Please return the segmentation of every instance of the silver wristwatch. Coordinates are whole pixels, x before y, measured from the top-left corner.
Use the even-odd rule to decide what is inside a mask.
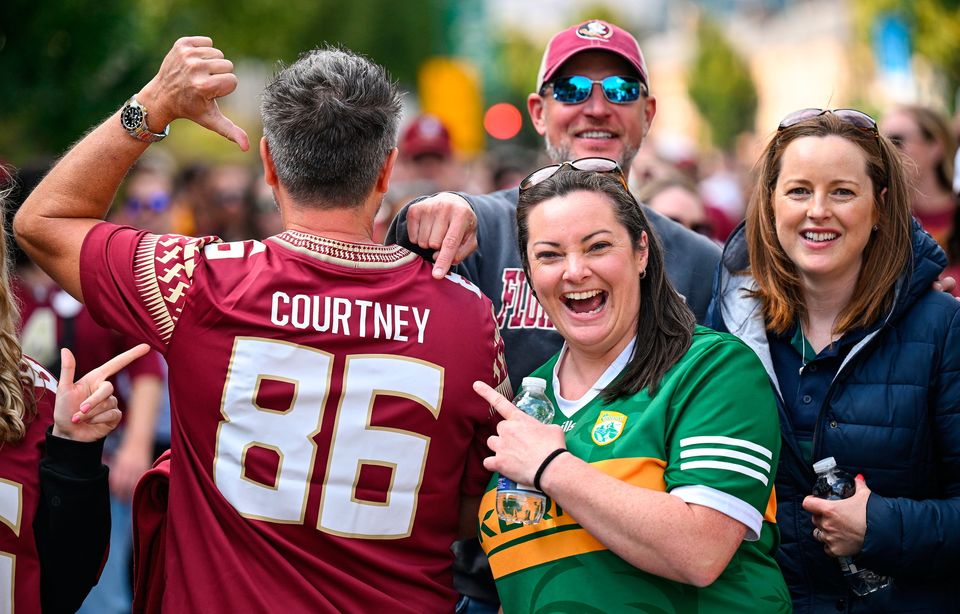
[[[120,115],[120,121],[123,128],[134,138],[147,143],[153,143],[164,139],[169,133],[169,123],[162,133],[154,133],[149,130],[147,126],[147,109],[137,101],[135,96],[132,96],[126,103],[122,109]]]

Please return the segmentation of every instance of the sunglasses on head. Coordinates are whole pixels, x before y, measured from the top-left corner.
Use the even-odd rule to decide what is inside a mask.
[[[879,138],[879,134],[876,121],[868,115],[858,110],[845,108],[832,110],[828,109],[810,108],[805,108],[789,114],[781,121],[778,127],[778,131],[785,129],[807,120],[829,113],[834,115],[839,119],[857,128],[871,132]]]
[[[546,82],[541,90],[540,94],[543,95],[548,85],[552,86],[554,99],[565,104],[579,104],[585,101],[590,97],[594,84],[599,84],[606,99],[610,102],[616,104],[626,104],[638,100],[641,94],[647,95],[647,86],[639,78],[620,76],[610,76],[600,80],[593,80],[585,76],[576,75],[559,77],[551,81]]]
[[[562,167],[569,166],[575,170],[602,173],[613,173],[628,191],[626,180],[618,163],[611,159],[599,157],[587,157],[571,161],[567,161],[557,164],[552,164],[541,168],[533,172],[521,181],[519,189],[522,192],[548,179],[557,173]]]

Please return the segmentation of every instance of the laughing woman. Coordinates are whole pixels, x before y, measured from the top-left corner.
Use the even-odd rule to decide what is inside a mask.
[[[778,395],[784,443],[776,478],[777,516],[783,539],[778,558],[798,612],[956,612],[960,591],[954,578],[960,555],[960,303],[930,287],[946,263],[940,247],[910,219],[908,191],[896,148],[878,133],[875,121],[859,111],[806,109],[787,116],[760,158],[758,180],[745,223],[726,243],[710,324],[733,332],[755,349]],[[858,477],[855,495],[839,502],[809,498],[815,477],[810,463],[829,456]],[[893,578],[889,586],[865,597],[855,597],[845,585],[836,556],[853,556],[856,564]]]
[[[637,201],[631,196],[615,163],[598,157],[542,168],[522,182],[517,212],[520,252],[529,283],[565,342],[561,352],[532,374],[548,381],[547,392],[558,408],[554,426],[540,424],[480,382],[474,388],[506,418],[488,443],[494,454],[485,465],[521,483],[536,484],[551,498],[543,522],[527,526],[501,523],[495,511],[495,489],[487,492],[480,510],[480,539],[490,561],[505,612],[607,612],[631,610],[667,612],[788,611],[790,599],[772,555],[778,539],[771,504],[771,488],[779,450],[779,429],[774,402],[763,369],[750,349],[734,337],[695,327],[694,317],[665,277],[662,252]]]

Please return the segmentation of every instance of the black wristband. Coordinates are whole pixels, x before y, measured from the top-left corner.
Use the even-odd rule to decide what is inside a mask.
[[[561,454],[569,451],[565,448],[559,448],[547,455],[547,456],[543,461],[536,472],[533,482],[533,485],[536,490],[542,492],[540,481],[545,470],[554,459]]]

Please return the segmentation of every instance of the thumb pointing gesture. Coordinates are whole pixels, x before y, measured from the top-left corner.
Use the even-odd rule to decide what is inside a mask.
[[[179,38],[165,58],[157,74],[138,94],[138,100],[148,108],[148,122],[151,129],[162,130],[165,125],[177,118],[185,118],[213,131],[236,143],[246,152],[249,148],[249,139],[244,131],[223,115],[216,100],[233,92],[239,82],[233,71],[233,63],[225,58],[223,52],[213,46],[212,38],[200,36]]]
[[[246,132],[223,114],[215,100],[211,100],[209,110],[198,123],[207,128],[234,142],[244,151],[249,151],[249,140]]]

